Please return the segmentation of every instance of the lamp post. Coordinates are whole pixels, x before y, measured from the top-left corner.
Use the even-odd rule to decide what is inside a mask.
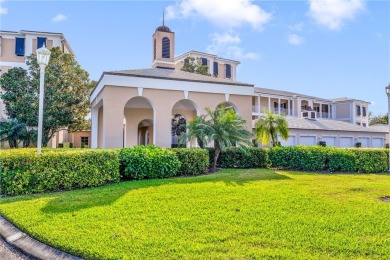
[[[39,101],[39,108],[38,127],[37,148],[37,153],[39,154],[41,153],[42,141],[43,116],[43,112],[44,90],[44,85],[45,69],[48,64],[51,52],[44,45],[36,51],[37,55],[37,61],[40,67],[40,80]]]
[[[388,172],[390,173],[390,84],[385,88],[386,92],[386,93],[388,97],[388,118],[389,134],[388,140],[389,142],[389,168]]]

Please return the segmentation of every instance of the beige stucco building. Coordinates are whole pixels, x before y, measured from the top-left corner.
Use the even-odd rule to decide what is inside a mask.
[[[152,68],[146,69],[104,72],[90,96],[92,111],[92,133],[91,148],[115,148],[146,144],[154,144],[161,147],[170,147],[178,140],[171,133],[171,122],[173,115],[180,114],[189,122],[196,115],[205,114],[205,107],[215,108],[222,105],[230,106],[247,121],[247,128],[251,131],[257,119],[262,116],[265,109],[286,116],[289,124],[290,136],[288,140],[281,143],[285,145],[317,145],[319,141],[326,142],[328,146],[345,147],[352,147],[359,143],[364,147],[384,147],[386,140],[386,131],[381,128],[368,127],[368,110],[369,102],[347,98],[327,99],[279,90],[262,88],[236,81],[236,69],[240,62],[221,58],[215,55],[195,51],[191,51],[176,57],[174,56],[175,34],[167,26],[163,25],[157,28],[152,37]],[[196,58],[202,65],[207,65],[211,76],[206,76],[180,71],[189,56]],[[188,142],[187,146],[196,146]]]

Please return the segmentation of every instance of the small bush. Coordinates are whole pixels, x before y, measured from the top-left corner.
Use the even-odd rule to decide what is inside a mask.
[[[356,142],[355,145],[356,149],[357,148],[363,147],[362,146],[361,142]]]
[[[138,179],[136,180],[146,179],[165,178],[175,176],[179,171],[181,167],[181,163],[176,155],[176,153],[167,149],[163,148],[159,148],[155,146],[136,146],[132,148],[125,148],[120,150],[119,155],[121,166],[121,172],[124,177],[128,179]]]
[[[196,175],[203,174],[206,170],[209,164],[209,156],[207,150],[203,149],[195,148],[175,148],[170,150],[175,152],[178,158],[181,163],[181,167],[177,175]]]
[[[98,186],[111,182],[116,182],[120,180],[118,152],[114,150],[81,150],[77,149],[71,150],[51,150],[45,149],[42,154],[38,155],[35,149],[17,149],[15,150],[8,150],[0,152],[0,194],[15,195],[35,193],[87,187]]]
[[[326,147],[326,141],[319,141],[318,145],[324,147]]]
[[[268,157],[267,150],[262,148],[252,147],[241,148],[237,147],[232,147],[221,152],[217,162],[217,167],[226,168],[264,168],[268,166]],[[208,148],[209,154],[209,159],[211,165],[214,158],[214,148]]]

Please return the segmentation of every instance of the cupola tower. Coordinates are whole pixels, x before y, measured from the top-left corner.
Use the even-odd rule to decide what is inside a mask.
[[[152,44],[153,48],[152,53],[152,67],[154,68],[175,69],[174,58],[175,60],[174,51],[174,32],[171,31],[169,27],[165,26],[164,15],[163,16],[163,23],[161,26],[157,27],[153,35],[152,40]]]

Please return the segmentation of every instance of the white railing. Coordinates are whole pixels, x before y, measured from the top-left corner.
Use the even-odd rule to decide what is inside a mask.
[[[331,119],[331,113],[326,112],[322,112],[322,115],[321,112],[316,112],[316,117],[319,118],[327,119]]]

